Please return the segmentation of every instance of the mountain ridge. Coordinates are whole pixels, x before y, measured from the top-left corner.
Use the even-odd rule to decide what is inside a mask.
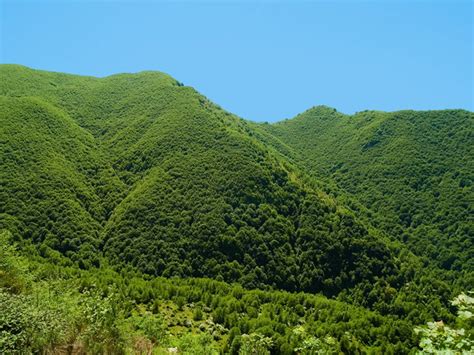
[[[430,224],[423,228],[428,228],[440,238],[443,233],[443,223],[449,223],[461,229],[457,232],[458,244],[472,249],[472,231],[469,227],[469,199],[472,199],[473,163],[469,157],[474,154],[472,146],[473,114],[465,110],[419,111],[407,110],[389,113],[373,111],[362,112],[352,116],[342,116],[326,111],[327,117],[319,117],[320,112],[308,111],[291,121],[259,126],[275,136],[293,152],[293,158],[309,173],[319,178],[330,179],[340,188],[362,202],[370,209],[373,203],[380,205],[384,199],[390,203],[382,207],[386,217],[393,220],[384,222],[382,218],[377,220],[382,224],[391,223],[383,227],[392,235],[406,232],[402,238],[405,243],[410,233],[416,238],[420,237],[410,216],[418,214],[418,219]],[[457,265],[472,270],[472,259],[460,249],[457,255],[465,255]],[[450,213],[446,208],[448,203],[452,214],[457,213],[456,217],[434,216],[431,207],[438,209],[440,213]],[[417,253],[426,248],[425,242],[434,243],[424,237],[415,243],[421,242]],[[442,264],[446,267],[454,261],[452,253]],[[418,203],[420,210],[413,209]],[[364,192],[363,188],[368,189],[369,193]],[[440,233],[434,228],[440,228]]]
[[[473,113],[463,110],[378,112],[370,110],[347,116],[328,106],[314,106],[291,120],[268,124],[246,121],[220,108],[195,90],[162,73],[118,74],[101,79],[0,66],[0,119],[2,123],[1,155],[3,159],[0,189],[0,228],[10,230],[18,244],[32,243],[42,256],[55,258],[59,251],[71,264],[87,270],[109,263],[118,269],[132,268],[150,276],[211,278],[254,288],[320,293],[391,316],[402,316],[401,309],[411,310],[404,318],[418,324],[440,313],[449,318],[449,298],[474,281],[470,252],[472,245],[468,216],[473,166],[468,162]],[[422,311],[413,309],[423,301]]]
[[[186,276],[223,276],[226,281],[239,281],[251,287],[268,284],[290,289],[304,287],[315,289],[315,281],[330,293],[363,278],[348,274],[351,268],[359,268],[355,251],[353,260],[347,264],[331,266],[323,250],[332,246],[317,246],[302,240],[298,231],[315,218],[303,219],[296,223],[303,201],[308,198],[310,205],[318,206],[315,211],[304,207],[306,213],[328,213],[328,219],[318,219],[321,226],[329,222],[326,237],[339,238],[335,233],[351,233],[344,224],[345,219],[356,219],[343,212],[324,207],[326,203],[310,190],[305,191],[299,184],[290,181],[291,167],[282,168],[285,164],[252,137],[248,123],[226,113],[190,88],[179,86],[174,80],[167,77],[144,74],[136,76],[122,75],[101,79],[98,87],[81,81],[77,87],[68,82],[65,91],[58,87],[43,94],[43,98],[58,106],[85,128],[90,129],[112,162],[112,167],[125,185],[119,195],[124,196],[113,203],[116,207],[107,213],[111,218],[99,223],[105,224],[104,235],[95,242],[105,247],[104,252],[113,260],[124,260],[144,271],[154,274]],[[320,263],[325,263],[328,274],[297,273],[306,249],[319,252]],[[340,284],[323,286],[323,280],[333,273],[341,274]],[[37,87],[20,86],[15,93],[36,94]],[[340,245],[336,254],[345,253],[358,238]],[[362,238],[374,239],[362,225],[356,234]],[[36,83],[50,86],[50,79],[42,72]],[[381,273],[385,268],[376,266],[377,261],[373,259],[375,270],[366,270],[367,279],[372,272]],[[166,209],[159,208],[167,199],[170,203]],[[76,106],[78,97],[84,98],[81,106]],[[148,181],[147,190],[139,187]],[[209,246],[200,251],[199,244]],[[142,92],[148,92],[148,100],[143,96]],[[8,93],[8,84],[2,90]],[[391,258],[388,251],[384,258]],[[332,213],[335,219],[329,223]],[[71,89],[75,96],[70,98]],[[210,208],[202,208],[205,203]]]
[[[37,73],[52,74],[59,76],[73,77],[78,78],[83,78],[95,80],[101,80],[125,77],[131,77],[151,75],[162,76],[169,79],[171,84],[173,83],[179,86],[193,87],[185,85],[179,80],[174,78],[170,75],[160,70],[146,69],[134,72],[123,72],[99,76],[81,74],[67,73],[63,72],[32,68],[26,65],[9,63],[0,64],[0,68],[5,68],[9,69],[13,68]],[[350,113],[345,113],[340,111],[335,107],[330,106],[323,104],[319,104],[308,108],[292,117],[293,118],[284,118],[269,122],[240,117],[239,115],[232,113],[232,115],[240,118],[240,119],[254,123],[259,123],[278,124],[284,122],[293,120],[309,111],[316,109],[332,111],[345,116],[355,116],[359,114],[370,112],[387,113],[412,112],[433,112],[456,111],[464,111],[469,113],[473,112],[465,108],[457,107],[438,109],[418,109],[402,108],[388,111],[368,108]],[[205,97],[202,93],[201,96]],[[213,105],[220,106],[215,104]]]

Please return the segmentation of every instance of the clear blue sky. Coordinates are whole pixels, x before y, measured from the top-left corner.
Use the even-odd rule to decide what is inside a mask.
[[[21,64],[40,69],[98,76],[145,70],[160,70],[193,87],[226,109],[247,119],[273,121],[290,117],[314,105],[325,104],[347,113],[368,109],[393,110],[409,108],[418,109],[462,108],[474,110],[473,83],[473,1],[355,1],[309,2],[231,1],[211,2],[189,1],[172,2],[156,1],[15,1],[1,0],[1,41],[0,62]]]

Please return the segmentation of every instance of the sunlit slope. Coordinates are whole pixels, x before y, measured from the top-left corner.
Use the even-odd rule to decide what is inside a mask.
[[[102,331],[111,332],[89,343],[93,352],[123,336],[124,343],[115,343],[117,352],[136,346],[138,336],[164,349],[177,344],[180,352],[190,338],[225,351],[237,351],[246,335],[267,336],[271,353],[292,353],[302,346],[324,344],[344,352],[410,353],[420,340],[413,327],[434,320],[453,325],[455,312],[450,300],[473,285],[472,252],[472,113],[460,110],[392,113],[366,112],[349,117],[326,107],[314,108],[289,121],[271,125],[248,122],[222,110],[193,89],[160,72],[146,72],[97,78],[39,71],[16,65],[0,65],[0,238],[2,302],[8,310],[5,324],[18,324],[10,333],[14,341],[21,340],[16,329],[29,332],[24,348],[44,349],[43,331],[54,333],[54,345],[65,344]],[[149,319],[169,335],[170,342],[154,343],[156,335],[142,333]],[[16,241],[24,257],[14,258],[12,242]],[[73,338],[61,336],[56,327],[73,331]],[[86,321],[80,314],[88,309],[95,315]],[[101,307],[111,301],[112,313]],[[56,322],[43,321],[50,312]],[[98,287],[101,295],[89,292]]]
[[[122,185],[99,151],[92,135],[80,127],[62,111],[38,98],[15,98],[0,96],[0,134],[1,140],[0,151],[0,217],[1,227],[16,231],[25,238],[30,239],[46,252],[52,248],[66,254],[82,265],[96,259],[100,238],[101,225],[114,206],[114,202],[122,189]]]
[[[316,107],[301,114],[293,119],[270,125],[260,125],[271,137],[266,140],[276,147],[281,146],[291,150],[289,155],[309,172],[320,179],[335,181],[338,187],[364,204],[371,212],[372,221],[380,229],[404,242],[419,255],[424,255],[446,269],[473,271],[474,266],[472,256],[474,252],[473,208],[474,136],[474,113],[462,110],[426,111],[403,111],[391,113],[368,111],[351,116],[341,114],[333,109],[325,107]]]
[[[333,202],[302,186],[296,177],[292,181],[289,167],[268,153],[256,142],[238,131],[216,123],[215,118],[197,105],[194,112],[184,113],[166,122],[176,128],[163,130],[162,124],[150,127],[147,133],[153,140],[140,140],[132,150],[133,161],[144,164],[131,165],[130,169],[143,176],[123,202],[118,207],[107,225],[105,250],[108,255],[131,262],[146,271],[171,276],[202,276],[221,277],[228,281],[238,281],[253,287],[268,284],[287,289],[324,290],[334,292],[376,275],[394,272],[389,250],[382,241],[376,240],[355,218],[336,206]],[[331,282],[336,274],[342,278],[337,286]]]
[[[113,262],[129,263],[148,273],[169,276],[207,276],[230,281],[238,281],[249,287],[268,285],[291,290],[322,291],[330,295],[362,282],[370,284],[377,278],[395,274],[397,269],[392,253],[384,240],[369,232],[357,218],[323,194],[305,185],[289,164],[271,152],[253,137],[252,129],[246,122],[225,112],[189,87],[185,87],[165,74],[150,72],[117,75],[101,79],[82,77],[53,73],[40,72],[17,66],[4,66],[1,70],[6,80],[2,82],[0,92],[8,96],[36,96],[47,102],[73,125],[75,130],[85,135],[92,148],[79,158],[70,157],[77,164],[98,164],[97,173],[83,174],[81,168],[77,168],[92,201],[83,207],[92,222],[87,223],[87,236],[97,236],[105,253]],[[97,179],[107,194],[124,197],[111,213],[102,213],[108,208],[94,190]],[[118,189],[98,176],[99,168],[112,170],[127,187]],[[66,238],[65,233],[58,233],[47,223],[44,229],[60,241]],[[64,221],[64,228],[77,228],[82,222]],[[36,209],[40,200],[25,201],[27,208]],[[58,203],[53,192],[43,197],[50,203]],[[81,214],[66,208],[64,212],[78,218]],[[61,140],[67,135],[57,132],[52,135]],[[8,195],[7,200],[20,210],[15,201]],[[36,148],[48,140],[40,137]],[[78,198],[64,197],[70,204]],[[27,110],[23,116],[31,117]]]

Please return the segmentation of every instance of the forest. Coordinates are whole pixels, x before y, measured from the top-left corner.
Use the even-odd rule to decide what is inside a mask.
[[[474,260],[473,194],[474,166],[474,113],[462,110],[378,112],[369,110],[350,116],[324,106],[314,107],[292,119],[272,124],[246,121],[220,108],[190,87],[161,72],[145,72],[97,78],[33,70],[19,65],[0,65],[0,347],[3,353],[98,353],[277,354],[402,353],[449,351],[466,354],[474,349],[473,310]]]

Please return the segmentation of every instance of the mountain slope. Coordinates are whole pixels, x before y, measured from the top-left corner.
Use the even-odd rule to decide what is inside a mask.
[[[83,265],[92,260],[96,260],[102,221],[108,210],[112,209],[116,197],[119,193],[122,185],[99,151],[93,137],[86,131],[81,128],[65,113],[37,98],[13,98],[0,96],[1,171],[0,208],[1,226],[10,229],[42,246],[44,250],[51,248],[62,252]]]
[[[124,319],[132,323],[157,309],[162,300],[172,300],[180,309],[186,300],[213,308],[212,316],[221,326],[232,327],[226,347],[234,347],[232,337],[252,331],[272,337],[274,353],[291,353],[302,340],[292,329],[302,321],[322,340],[329,333],[337,337],[341,349],[391,349],[406,354],[418,342],[410,327],[433,319],[454,320],[449,300],[472,285],[470,251],[472,240],[468,216],[472,191],[472,162],[467,158],[471,152],[472,114],[464,111],[380,113],[362,113],[351,118],[328,108],[314,108],[292,120],[271,126],[247,122],[221,109],[191,88],[160,72],[147,72],[96,78],[38,71],[19,66],[5,65],[0,66],[0,230],[9,229],[28,258],[43,261],[37,254],[68,269],[60,276],[78,283],[73,299],[79,301],[93,284],[101,284],[102,296],[118,290]],[[265,306],[277,291],[271,289],[318,293],[338,299],[337,316],[329,317],[309,304],[310,297],[284,292],[279,306],[270,310]],[[208,278],[240,284],[232,287],[232,299],[212,295],[219,282],[188,277]],[[347,335],[345,321],[352,317],[369,317],[349,328],[358,338]],[[249,291],[244,303],[240,285],[267,291]],[[154,276],[170,277],[165,290]],[[428,260],[427,254],[447,270],[442,270]],[[251,302],[250,298],[259,294],[263,302]],[[48,277],[48,272],[40,272],[39,279]],[[451,115],[455,126],[444,120]],[[435,236],[427,239],[426,230]],[[354,330],[364,323],[366,329]]]
[[[411,322],[350,305],[318,295],[278,291],[248,290],[237,284],[228,284],[208,279],[149,278],[123,269],[117,272],[105,266],[81,270],[63,265],[64,257],[53,262],[40,258],[31,248],[27,258],[20,256],[5,233],[0,233],[0,326],[2,330],[0,344],[3,353],[40,353],[47,349],[52,352],[66,353],[72,351],[86,353],[142,354],[146,352],[167,353],[170,347],[177,347],[182,354],[238,354],[249,339],[264,339],[257,349],[279,354],[294,354],[296,347],[303,353],[311,353],[321,348],[348,353],[360,353],[375,352],[405,354],[416,346],[416,339],[410,336]]]
[[[429,258],[445,269],[473,271],[474,233],[472,226],[474,154],[474,114],[463,110],[427,111],[403,111],[391,113],[368,111],[348,116],[326,107],[316,107],[290,120],[270,125],[260,125],[261,129],[275,137],[272,144],[276,147],[284,146],[290,156],[308,172],[320,179],[335,181],[338,188],[354,197],[370,210],[372,222],[380,229],[405,243],[418,254]]]
[[[153,275],[213,277],[240,282],[248,287],[272,286],[283,289],[316,291],[332,295],[363,282],[372,283],[377,278],[396,274],[397,268],[394,257],[385,241],[372,233],[350,213],[323,194],[304,185],[289,164],[277,157],[251,136],[247,123],[221,110],[191,88],[183,86],[162,73],[123,74],[101,79],[79,77],[75,83],[73,76],[33,71],[16,67],[2,69],[8,79],[2,85],[1,92],[8,96],[36,95],[49,102],[74,120],[78,132],[93,132],[87,136],[107,161],[102,164],[107,170],[111,166],[127,187],[118,188],[118,196],[126,196],[111,213],[91,187],[91,199],[97,199],[97,208],[108,212],[96,215],[86,224],[91,230],[87,233],[101,240],[101,248],[112,262],[130,264]],[[67,240],[74,237],[73,232],[55,234],[55,238]],[[38,201],[29,201],[29,208],[38,208]],[[54,234],[54,229],[47,223],[46,232]],[[89,181],[99,180],[100,176],[94,174]],[[66,222],[69,227],[77,222]]]

